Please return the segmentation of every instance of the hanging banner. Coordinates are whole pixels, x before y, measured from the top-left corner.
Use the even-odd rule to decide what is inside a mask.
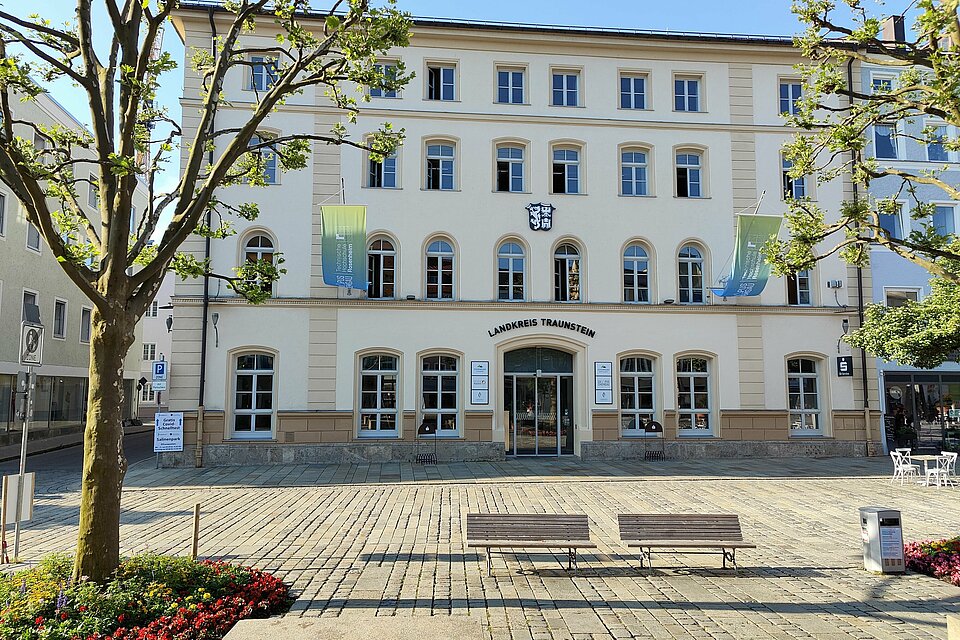
[[[343,288],[358,289],[366,289],[366,207],[353,205],[325,205],[321,207],[322,231],[322,271],[325,284]]]
[[[778,235],[782,218],[777,216],[764,216],[753,214],[737,215],[737,228],[735,254],[732,273],[721,288],[712,288],[714,295],[725,297],[756,296],[762,292],[767,282],[770,272],[770,266],[759,252],[770,238]]]

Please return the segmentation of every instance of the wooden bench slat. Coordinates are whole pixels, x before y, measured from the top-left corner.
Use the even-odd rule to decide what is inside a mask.
[[[527,540],[523,541],[511,540],[481,540],[468,541],[467,547],[472,548],[596,548],[596,544],[588,540],[566,540],[562,541],[556,540],[549,541],[535,540]]]
[[[669,541],[651,540],[637,540],[627,542],[627,547],[669,548],[756,548],[756,544],[742,541],[706,540],[673,540]]]

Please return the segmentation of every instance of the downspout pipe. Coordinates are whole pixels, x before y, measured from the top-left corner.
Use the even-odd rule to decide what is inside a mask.
[[[203,467],[203,426],[205,407],[206,362],[208,335],[209,297],[209,274],[205,273],[203,277],[203,296],[201,338],[200,368],[198,398],[197,426],[195,456],[195,467]],[[211,53],[215,58],[217,54],[216,46],[217,34],[214,16],[214,7],[209,7],[208,15],[211,32]],[[209,260],[211,252],[211,238],[207,236],[204,242],[204,264]],[[206,224],[209,229],[212,222],[211,217],[211,212],[208,207],[206,214]],[[208,155],[208,161],[211,166],[214,161],[214,152],[212,148]],[[210,127],[211,132],[215,130],[215,115],[211,118]]]
[[[867,454],[870,455],[870,445],[872,441],[872,430],[871,425],[869,383],[867,369],[867,355],[865,349],[860,349],[860,364],[863,393],[863,406]],[[865,296],[864,298],[863,269],[859,265],[857,271],[858,326],[862,327],[864,322]],[[847,89],[851,94],[850,99],[851,107],[853,104],[853,70],[854,58],[849,58],[847,65]],[[859,202],[859,191],[857,183],[852,180],[852,194],[854,203]],[[886,455],[886,437],[881,424],[881,433],[882,445]],[[851,152],[851,156],[855,158],[855,152]]]

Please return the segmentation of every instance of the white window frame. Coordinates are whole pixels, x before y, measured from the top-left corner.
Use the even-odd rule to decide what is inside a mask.
[[[39,255],[42,251],[42,236],[39,230],[29,221],[27,222],[26,233],[25,248],[29,251]],[[35,234],[36,242],[36,246],[31,246],[31,240],[32,234]]]
[[[424,299],[434,301],[452,301],[456,299],[457,289],[456,285],[457,279],[457,249],[451,241],[443,237],[433,237],[428,243],[424,254],[425,260],[424,279]],[[431,284],[430,282],[431,260],[436,260],[437,281],[436,285],[437,289],[436,296],[431,297],[429,293]],[[443,296],[443,289],[446,285],[443,281],[443,274],[449,270],[451,280],[449,284],[450,290],[450,296]],[[450,257],[450,269],[444,269],[442,259]],[[432,248],[437,243],[444,243],[451,250],[447,251],[441,247]]]
[[[374,87],[368,87],[367,91],[369,98],[388,99],[400,99],[400,90],[390,90]],[[390,76],[389,72],[383,71],[383,69],[393,68],[394,78],[399,65],[399,60],[395,59],[385,59],[376,62],[374,67],[379,67],[385,76]]]
[[[946,156],[943,160],[935,160],[930,158],[930,144],[924,144],[925,150],[925,157],[928,162],[940,164],[956,162],[956,153],[945,148],[940,144]],[[940,120],[931,120],[924,123],[925,127],[934,127],[938,129],[943,128],[945,130],[944,138],[951,138],[955,130],[948,124]]]
[[[157,343],[143,342],[142,345],[142,361],[147,362],[152,362],[157,360]]]
[[[706,111],[704,101],[704,75],[699,73],[675,73],[673,76],[672,89],[673,87],[673,112],[696,113],[701,113]],[[696,97],[689,93],[690,83],[693,82],[697,88]],[[678,92],[677,85],[678,82],[683,82],[683,93]],[[695,98],[696,102],[696,108],[690,109],[691,98]],[[683,108],[678,108],[678,100],[682,100]]]
[[[245,86],[246,91],[259,92],[267,92],[279,78],[279,61],[278,57],[264,54],[254,54],[249,57],[249,63],[250,65]],[[262,81],[262,86],[258,86],[258,76]]]
[[[229,430],[233,439],[240,440],[252,440],[273,439],[277,426],[277,376],[278,372],[277,355],[270,352],[255,349],[234,352],[231,356],[232,363],[231,404],[231,410]],[[256,408],[256,397],[260,392],[257,383],[260,376],[271,375],[271,406],[269,410]],[[251,390],[242,392],[251,395],[251,409],[238,409],[237,402],[238,386],[237,382],[240,375],[249,375],[253,377]],[[270,415],[270,431],[257,431],[254,424],[258,415]],[[236,427],[236,419],[238,415],[250,415],[251,429],[238,431]],[[239,359],[244,356],[255,356],[255,369],[239,370]],[[262,369],[256,368],[258,356],[267,356],[272,359],[272,369]]]
[[[620,168],[619,195],[626,197],[647,197],[651,195],[651,178],[650,171],[652,154],[650,148],[626,146],[619,149],[619,162]],[[624,170],[630,169],[630,179],[625,181]],[[641,163],[635,160],[637,154],[642,154],[644,159]],[[629,153],[633,154],[631,161],[625,161],[624,156]],[[628,182],[631,186],[632,193],[626,193],[625,187]],[[637,171],[642,171],[643,180],[637,180]],[[637,184],[642,184],[643,192],[637,193]]]
[[[713,410],[714,401],[713,396],[712,372],[715,365],[713,358],[702,355],[693,354],[674,357],[676,390],[678,400],[676,409],[677,417],[677,437],[710,437],[716,435],[716,428]],[[703,360],[706,364],[706,372],[680,371],[680,360]],[[696,408],[696,394],[705,392],[697,392],[695,380],[706,380],[707,408]],[[707,429],[696,428],[697,420],[696,415],[705,414],[707,418]],[[680,378],[687,378],[690,382],[690,392],[684,392],[680,390]],[[686,415],[690,417],[692,428],[681,428],[681,418]],[[680,398],[686,394],[692,408],[686,409],[681,408]]]
[[[7,195],[4,193],[0,193],[0,238],[6,238],[6,230],[7,210],[6,212]]]
[[[80,327],[78,339],[81,344],[90,344],[92,336],[92,321],[93,307],[82,306],[80,316]],[[86,332],[86,339],[84,339],[84,335]]]
[[[25,321],[26,318],[25,313],[25,299],[26,295],[33,295],[34,303],[39,309],[40,303],[39,291],[26,288],[23,287],[21,297],[21,322]]]
[[[358,355],[358,421],[357,425],[358,437],[365,438],[389,437],[394,438],[400,434],[400,424],[402,413],[400,409],[401,402],[400,391],[400,356],[392,353],[369,352]],[[363,408],[363,396],[365,392],[363,385],[365,377],[374,377],[376,382],[376,391],[367,393],[376,393],[376,407],[368,408]],[[393,408],[383,406],[385,395],[391,392],[384,390],[384,382],[391,376],[393,380],[393,388],[394,404]],[[394,429],[381,428],[381,420],[384,415],[392,415],[394,419]],[[377,368],[364,369],[364,358],[377,357]],[[395,367],[391,369],[382,367],[382,358],[393,358]],[[364,428],[365,416],[371,417],[373,428]]]
[[[397,281],[399,258],[396,242],[390,237],[379,235],[370,239],[367,246],[367,256],[368,280],[367,295],[368,299],[381,300],[389,300],[396,299],[397,291]],[[375,282],[369,275],[370,271],[375,268],[377,272],[379,285],[378,295],[370,295]],[[388,296],[384,295],[385,276],[389,271],[390,277],[390,285],[393,290],[393,295]],[[384,267],[384,257],[393,256],[393,267],[388,269]],[[374,248],[375,243],[389,243],[390,249]],[[371,264],[375,257],[376,264]]]
[[[579,145],[558,143],[551,145],[550,150],[551,173],[550,178],[550,193],[556,195],[579,195],[584,193],[583,182],[583,147]],[[555,177],[558,166],[562,166],[564,191],[556,191]],[[565,155],[571,152],[575,153],[577,158],[571,160]],[[556,155],[559,151],[565,154],[563,159],[557,160]],[[571,183],[576,189],[570,191]],[[576,169],[572,171],[575,175],[571,176],[571,168]]]
[[[494,190],[498,193],[527,193],[527,173],[526,168],[527,152],[526,145],[518,142],[498,142],[495,147]],[[500,189],[500,163],[506,164],[507,180],[507,189]],[[501,158],[501,151],[511,152],[510,157]],[[514,188],[516,178],[520,181],[519,189]],[[513,151],[520,151],[519,158],[512,156]],[[519,176],[515,176],[515,170],[519,166]]]
[[[424,176],[422,187],[425,191],[458,191],[457,166],[458,145],[455,141],[447,139],[427,139],[424,144]],[[446,175],[450,175],[450,183],[448,187],[444,187],[444,179]],[[431,180],[431,171],[436,171],[436,181]],[[449,147],[451,151],[450,155],[445,155],[444,147]],[[438,163],[436,169],[431,169],[431,161]],[[438,147],[437,151],[431,153],[431,147]],[[445,169],[449,164],[449,172]]]
[[[936,201],[928,203],[934,207],[934,213],[930,219],[930,224],[934,225],[935,216],[937,212],[936,209],[941,208],[947,208],[952,211],[952,215],[951,219],[954,231],[952,233],[955,235],[960,235],[960,226],[958,218],[958,207],[956,202],[950,202]],[[941,233],[938,229],[936,233]]]
[[[824,436],[823,413],[823,407],[820,378],[820,360],[809,356],[801,356],[789,357],[786,362],[787,372],[787,402],[789,417],[789,436]],[[813,373],[803,372],[801,363],[801,372],[789,372],[791,361],[812,362],[814,367]],[[802,424],[806,423],[805,416],[813,416],[815,427],[806,427],[794,428],[794,418],[798,416]],[[817,405],[817,409],[805,409],[805,400],[810,394],[814,396]],[[804,380],[814,380],[814,390],[812,394],[804,390]],[[791,379],[799,379],[799,393],[795,394],[790,391]],[[799,395],[800,408],[792,408],[791,395]]]
[[[571,241],[561,241],[553,251],[553,302],[577,304],[584,302],[584,260],[582,247]],[[573,274],[572,267],[576,263],[576,290],[574,298],[574,288],[571,276]],[[572,248],[575,253],[560,252],[567,247]]]
[[[651,109],[650,102],[650,73],[646,71],[626,70],[620,70],[618,74],[618,85],[617,100],[618,108],[622,110],[633,111],[643,111]],[[642,81],[643,90],[639,94],[635,91],[637,79]],[[629,80],[629,91],[624,92],[624,81]],[[624,96],[629,96],[629,106],[624,106]],[[636,106],[637,98],[638,94],[642,101],[642,106]]]
[[[890,292],[911,293],[915,293],[917,302],[923,299],[923,290],[921,287],[903,286],[883,286],[883,304],[889,307],[889,296]]]
[[[550,69],[550,82],[549,86],[550,94],[550,106],[569,108],[583,107],[583,74],[581,69],[558,67]],[[563,98],[561,103],[555,102],[556,96],[555,91],[561,91]],[[555,86],[555,81],[557,77],[562,77],[562,87],[558,89]],[[570,88],[570,78],[576,78],[574,90]],[[573,93],[574,103],[570,105],[569,100],[571,93]]]
[[[140,396],[139,403],[142,405],[151,405],[156,403],[156,392],[153,390],[151,382],[147,382],[142,387],[140,391]]]
[[[420,378],[419,395],[418,402],[420,414],[420,424],[426,421],[429,416],[436,416],[437,430],[435,434],[427,437],[459,437],[462,430],[462,420],[460,414],[461,401],[460,386],[460,375],[463,365],[461,356],[451,353],[429,353],[419,355],[418,369]],[[424,367],[425,361],[431,358],[452,358],[456,367],[455,371],[445,370],[429,370]],[[453,416],[456,425],[455,429],[442,429],[441,425],[443,416]],[[443,397],[444,393],[448,394],[453,393],[456,405],[452,408],[442,406]],[[437,407],[427,409],[425,401],[428,393],[436,395]],[[427,392],[425,382],[428,377],[437,379],[436,390]],[[454,392],[444,391],[443,386],[444,379],[453,378]]]
[[[256,230],[248,233],[245,237],[241,247],[242,258],[242,263],[253,262],[265,259],[266,256],[270,256],[270,263],[276,265],[276,255],[278,252],[276,240],[272,235],[263,230]],[[251,245],[252,240],[263,237],[270,243],[269,247]],[[269,294],[274,297],[276,281],[269,283]],[[267,282],[260,285],[263,291],[267,293]],[[252,253],[255,257],[252,261],[250,257]]]
[[[707,300],[706,275],[706,259],[704,249],[695,244],[687,243],[682,246],[677,253],[678,295],[677,299],[678,303],[695,305],[706,304]],[[700,268],[700,286],[696,287],[694,283],[696,276],[692,268],[698,264]],[[683,252],[688,249],[692,249],[696,251],[699,257],[684,256]],[[683,273],[682,265],[687,265],[687,274]],[[688,300],[683,299],[685,292]],[[696,300],[698,291],[700,300]],[[684,279],[688,280],[685,285]]]
[[[657,362],[654,357],[644,354],[628,354],[620,357],[618,361],[619,389],[620,426],[622,435],[632,437],[661,437],[659,433],[650,433],[645,430],[643,420],[656,421],[658,413],[657,393],[658,393],[656,374],[657,370]],[[623,365],[626,360],[644,360],[650,363],[650,371],[623,371]],[[650,381],[650,393],[640,391],[640,379]],[[650,408],[640,408],[641,397],[650,395]],[[624,396],[632,397],[633,408],[624,409]],[[632,379],[632,390],[625,393],[623,384],[625,379]],[[628,424],[634,425],[631,429],[624,425],[627,418],[631,419]]]
[[[249,152],[260,154],[264,160],[264,184],[268,186],[280,185],[281,181],[281,173],[278,159],[278,155],[274,146],[269,146]],[[267,142],[274,138],[279,137],[275,133],[263,131],[255,133],[250,140],[251,146]]]
[[[903,150],[901,146],[900,128],[898,123],[893,122],[889,123],[877,123],[872,126],[872,139],[873,155],[877,160],[894,161],[903,159]],[[885,127],[890,129],[891,142],[895,155],[892,157],[881,157],[878,153],[877,135],[879,127]]]
[[[54,303],[53,320],[51,324],[51,334],[54,339],[61,340],[65,340],[67,336],[67,331],[69,315],[68,314],[69,309],[67,300],[60,298],[54,298]],[[60,333],[57,332],[57,309],[62,305],[63,311],[63,316],[62,329]]]
[[[621,288],[624,304],[652,304],[651,284],[652,278],[650,251],[641,242],[632,242],[624,248],[621,258]],[[638,286],[641,272],[636,269],[636,264],[644,261],[646,265],[646,287]],[[629,261],[634,265],[633,270],[629,272],[633,279],[633,285],[628,288],[626,284],[628,273],[626,265]],[[627,255],[630,250],[636,248],[643,252],[643,257]],[[628,300],[627,291],[632,291],[634,300]],[[641,293],[645,293],[646,300],[640,300]]]
[[[495,71],[494,86],[495,90],[494,101],[497,104],[510,104],[517,105],[528,104],[527,95],[527,68],[524,66],[519,66],[507,64],[496,65]],[[513,100],[514,94],[517,88],[514,83],[514,74],[519,73],[521,78],[520,85],[521,100],[518,102]],[[508,93],[509,100],[505,101],[500,101],[500,91],[502,87],[505,87]],[[500,73],[508,73],[508,81],[506,85],[500,85]]]
[[[699,149],[676,148],[673,155],[675,182],[675,197],[685,199],[701,199],[706,198],[705,171],[705,152]],[[690,164],[689,159],[691,155],[698,159],[698,164]],[[693,185],[697,185],[698,195],[691,195]],[[680,183],[684,184],[685,195],[681,195]],[[683,180],[681,180],[680,169],[685,171]],[[680,156],[684,156],[684,162],[680,163]],[[696,180],[692,174],[695,170]]]
[[[424,64],[424,100],[432,102],[455,102],[459,101],[459,66],[457,61],[445,60],[426,60]],[[439,94],[440,97],[430,97],[430,78],[432,69],[437,69],[440,81]],[[445,69],[452,71],[452,80],[449,84],[443,78]],[[449,98],[443,98],[444,89],[449,86],[451,93]]]
[[[788,306],[813,306],[813,293],[811,285],[813,281],[813,273],[811,269],[806,269],[786,276],[787,294],[787,302]],[[807,302],[802,302],[802,295],[805,291]],[[791,303],[791,293],[795,301]]]
[[[787,199],[802,200],[810,200],[810,191],[807,176],[802,176],[798,178],[794,178],[789,175],[789,172],[792,167],[792,163],[782,152],[780,155],[782,186],[781,197],[785,202]]]
[[[496,278],[497,295],[496,299],[500,302],[516,302],[525,300],[527,288],[525,267],[526,268],[527,261],[525,246],[515,239],[507,239],[499,243],[496,256],[497,268]],[[515,275],[520,275],[520,297],[515,296],[515,288],[514,279]],[[505,274],[508,281],[506,285],[501,284],[501,278]],[[518,249],[519,253],[513,252],[512,249],[508,249],[508,245]],[[506,270],[501,265],[501,260],[507,261]],[[520,269],[516,269],[516,261],[520,261]],[[506,298],[501,294],[506,288]]]
[[[880,83],[889,83],[889,87],[884,88],[884,92],[889,92],[894,90],[898,77],[896,74],[890,74],[871,72],[870,75],[870,87],[869,87],[871,94],[876,94],[877,84]]]
[[[803,97],[803,83],[799,78],[783,77],[778,80],[778,113],[782,116],[790,116],[795,115],[799,112],[798,103]],[[800,92],[798,96],[794,97],[793,87],[799,87]],[[783,97],[784,87],[788,87],[788,97]],[[787,100],[786,111],[784,108],[784,101]]]
[[[95,210],[99,210],[99,197],[98,186],[99,180],[98,175],[94,173],[89,173],[88,194],[88,205]]]
[[[367,162],[365,187],[376,189],[400,189],[400,170],[399,153],[395,152],[387,156],[381,162],[374,162],[369,153],[365,153]],[[386,184],[388,175],[393,175],[393,185]],[[393,168],[388,172],[388,166]]]
[[[896,201],[899,206],[899,211],[895,214],[877,214],[886,216],[887,215],[894,216],[895,219],[899,228],[900,233],[893,236],[896,238],[902,239],[909,235],[911,229],[910,224],[910,220],[906,205],[903,201]]]
[[[157,318],[159,310],[159,302],[155,300],[150,303],[145,313],[145,317],[150,318]]]

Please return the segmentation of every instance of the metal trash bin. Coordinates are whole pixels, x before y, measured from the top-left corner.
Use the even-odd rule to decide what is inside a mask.
[[[859,510],[863,548],[864,570],[883,573],[905,573],[905,564],[901,518],[901,514],[898,510],[875,507],[861,507]]]

